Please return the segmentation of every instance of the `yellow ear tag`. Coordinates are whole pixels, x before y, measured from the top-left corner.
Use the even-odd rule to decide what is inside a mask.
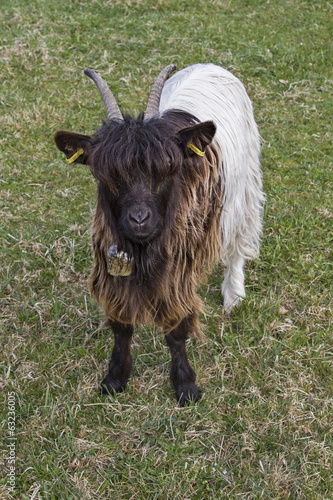
[[[84,153],[84,150],[81,148],[79,148],[74,155],[69,158],[67,158],[67,161],[69,164],[74,162],[78,157]]]
[[[203,157],[205,154],[206,153],[197,148],[194,144],[190,142],[190,143],[187,144],[187,147],[191,149],[193,152],[199,156]]]

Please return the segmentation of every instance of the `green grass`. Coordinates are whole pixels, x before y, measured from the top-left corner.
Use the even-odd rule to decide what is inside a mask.
[[[333,241],[332,172],[332,5],[324,0],[217,1],[80,0],[2,0],[0,12],[0,109],[0,301],[1,452],[0,498],[32,499],[259,499],[333,499],[333,432],[332,245]],[[168,377],[169,355],[160,330],[138,329],[133,342],[134,371],[127,391],[112,399],[99,397],[98,386],[106,370],[112,347],[112,335],[102,327],[102,314],[88,296],[86,281],[91,267],[89,228],[95,201],[95,182],[84,167],[67,165],[53,143],[53,134],[60,128],[91,134],[106,116],[98,91],[83,74],[84,67],[96,68],[109,83],[122,109],[135,114],[144,108],[149,90],[159,70],[173,61],[179,69],[194,62],[209,62],[223,65],[243,80],[251,97],[262,138],[262,164],[267,201],[260,259],[247,266],[247,301],[229,318],[224,316],[220,291],[222,266],[218,266],[201,290],[208,312],[202,319],[204,337],[188,343],[189,358],[196,370],[204,398],[197,404],[178,409]],[[8,479],[9,410],[7,392],[16,391],[16,492],[10,494]]]

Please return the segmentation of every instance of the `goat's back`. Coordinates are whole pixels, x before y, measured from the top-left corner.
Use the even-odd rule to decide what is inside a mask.
[[[172,109],[189,112],[201,121],[212,120],[217,128],[214,142],[218,152],[225,183],[225,196],[223,202],[224,206],[221,221],[223,232],[223,249],[226,261],[230,260],[235,253],[248,259],[258,256],[261,230],[261,221],[263,200],[261,172],[259,159],[260,153],[260,139],[258,129],[254,119],[252,104],[241,81],[227,70],[213,64],[196,64],[178,72],[167,81],[163,89],[160,105],[160,113]]]

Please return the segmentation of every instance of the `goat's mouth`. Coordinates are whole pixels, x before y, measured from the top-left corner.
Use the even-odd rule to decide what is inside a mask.
[[[123,212],[120,222],[122,228],[127,239],[132,243],[144,245],[149,243],[159,235],[161,223],[159,214],[149,205],[145,203],[140,203],[138,202],[133,205],[127,210]]]
[[[132,243],[141,245],[142,246],[148,245],[151,241],[155,239],[158,234],[158,231],[156,230],[149,232],[142,230],[143,231],[139,231],[131,232],[131,234],[127,234],[128,238]]]
[[[132,244],[138,244],[142,246],[148,245],[155,239],[159,236],[160,232],[160,224],[156,223],[154,224],[144,224],[140,225],[138,224],[134,226],[130,224],[124,224],[123,229],[125,236]]]

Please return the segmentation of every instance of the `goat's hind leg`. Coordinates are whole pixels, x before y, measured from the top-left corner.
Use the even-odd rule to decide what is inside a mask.
[[[133,332],[133,326],[128,324],[123,324],[111,321],[110,324],[114,334],[114,345],[109,366],[109,370],[101,385],[101,390],[102,394],[113,394],[124,391],[130,375],[132,367],[132,360],[130,352],[130,345]]]
[[[238,255],[234,255],[229,259],[227,261],[227,267],[224,280],[222,286],[222,292],[224,300],[224,308],[227,314],[230,314],[232,309],[236,306],[240,304],[243,298],[245,298],[244,275],[243,266],[244,268],[244,258]]]
[[[176,396],[179,402],[180,406],[184,406],[187,402],[200,400],[201,395],[199,389],[195,384],[196,376],[194,369],[191,366],[188,361],[185,343],[192,325],[192,316],[183,320],[176,328],[166,335],[166,341],[171,353],[171,364],[170,377],[175,389]]]

